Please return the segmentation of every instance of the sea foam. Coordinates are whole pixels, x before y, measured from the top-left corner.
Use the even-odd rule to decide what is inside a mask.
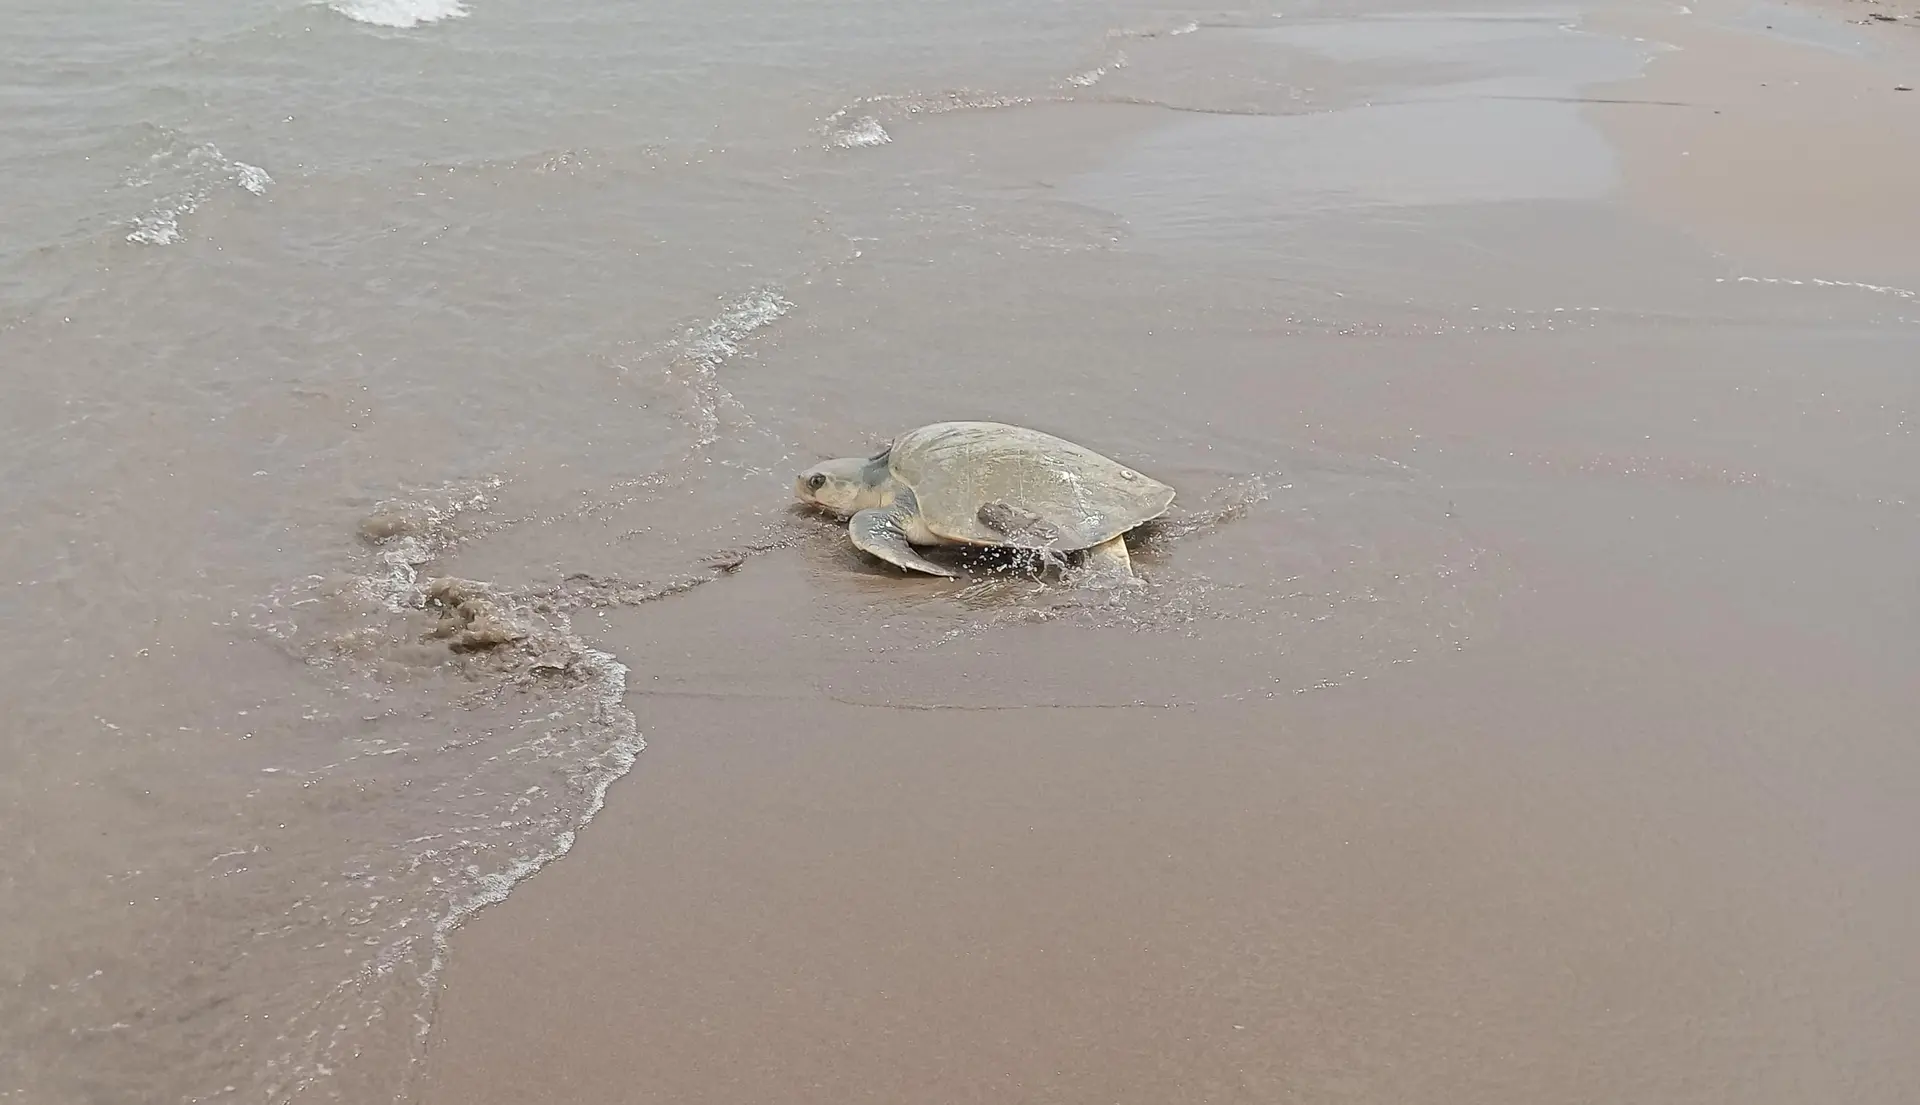
[[[409,29],[424,24],[465,17],[469,14],[463,0],[330,0],[328,6],[336,12],[358,22],[382,27]]]

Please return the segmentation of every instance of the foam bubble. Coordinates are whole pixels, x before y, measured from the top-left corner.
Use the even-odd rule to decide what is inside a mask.
[[[360,23],[396,29],[409,29],[425,24],[466,17],[469,13],[462,0],[330,0],[328,7],[339,14]]]

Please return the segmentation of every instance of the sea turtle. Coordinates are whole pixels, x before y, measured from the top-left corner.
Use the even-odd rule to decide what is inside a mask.
[[[1176,493],[1173,488],[1081,446],[1035,429],[993,422],[954,421],[930,424],[905,433],[875,455],[825,461],[799,474],[795,489],[800,500],[849,521],[850,538],[857,547],[900,568],[951,578],[958,573],[921,557],[912,545],[1002,546],[1081,554],[1088,567],[1131,577],[1131,563],[1122,535],[1167,511]]]

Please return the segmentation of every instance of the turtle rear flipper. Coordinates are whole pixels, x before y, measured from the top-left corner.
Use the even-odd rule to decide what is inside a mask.
[[[995,500],[983,504],[976,513],[982,524],[1004,536],[1017,547],[1048,548],[1058,543],[1062,537],[1061,531],[1037,513],[1002,500]]]
[[[1134,580],[1130,555],[1122,536],[1117,536],[1109,540],[1086,550],[1081,557],[1081,566],[1094,580],[1118,582]]]

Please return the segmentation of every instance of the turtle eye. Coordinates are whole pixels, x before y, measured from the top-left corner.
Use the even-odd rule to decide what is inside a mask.
[[[827,478],[822,474],[816,473],[808,478],[807,485],[811,490],[817,491],[824,487]]]

